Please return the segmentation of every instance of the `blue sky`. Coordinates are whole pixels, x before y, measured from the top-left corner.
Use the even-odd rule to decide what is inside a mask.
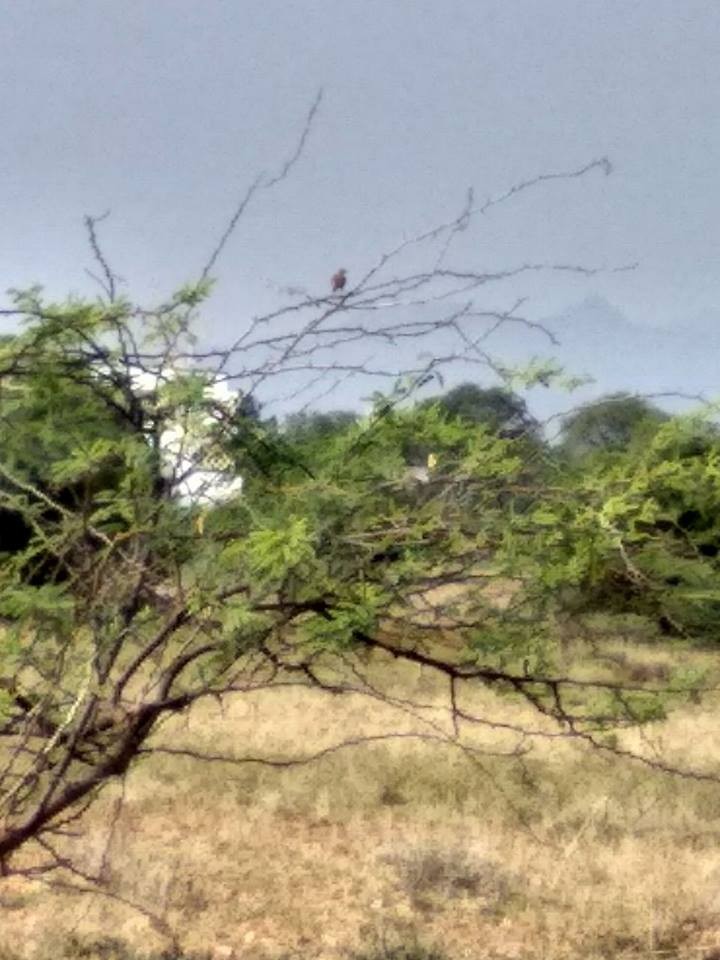
[[[278,304],[277,284],[291,284],[322,292],[339,264],[356,275],[384,250],[457,212],[470,185],[481,200],[539,173],[576,168],[601,155],[612,158],[614,175],[547,185],[502,205],[459,239],[453,258],[463,265],[490,270],[526,261],[568,261],[606,267],[639,261],[637,270],[585,278],[533,276],[487,294],[494,306],[528,295],[527,314],[537,319],[562,313],[587,297],[604,297],[637,328],[673,330],[698,342],[720,322],[720,113],[716,107],[720,83],[720,6],[713,0],[330,0],[36,0],[30,3],[4,1],[0,45],[2,216],[0,258],[4,288],[40,282],[55,296],[93,290],[83,268],[92,265],[82,225],[83,214],[113,211],[102,229],[106,251],[134,298],[160,298],[198,273],[236,201],[259,171],[275,171],[292,150],[309,104],[321,86],[326,94],[306,151],[288,179],[251,206],[217,267],[217,292],[204,316],[202,334],[211,343],[225,342],[253,315]],[[679,353],[677,379],[693,386],[695,362]],[[572,369],[583,357],[568,348],[561,357]]]

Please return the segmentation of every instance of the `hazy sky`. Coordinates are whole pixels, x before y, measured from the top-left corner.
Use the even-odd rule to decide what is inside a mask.
[[[271,284],[287,283],[322,292],[337,265],[358,273],[385,248],[457,212],[470,185],[481,200],[535,174],[576,168],[607,153],[616,168],[612,176],[549,184],[495,209],[458,243],[453,259],[463,266],[489,270],[525,261],[558,260],[612,266],[640,260],[637,271],[581,280],[562,277],[523,280],[501,296],[532,295],[529,314],[542,318],[589,296],[604,296],[634,323],[700,331],[720,321],[720,4],[711,0],[250,0],[4,0],[0,38],[3,122],[0,150],[4,210],[0,246],[4,288],[41,281],[55,295],[91,289],[83,268],[91,265],[81,217],[111,209],[113,218],[101,228],[107,251],[135,297],[160,297],[196,275],[236,201],[259,171],[275,171],[293,148],[308,107],[320,86],[326,94],[305,154],[288,180],[253,204],[218,266],[219,287],[208,312],[207,335],[219,341],[255,313],[278,301]]]

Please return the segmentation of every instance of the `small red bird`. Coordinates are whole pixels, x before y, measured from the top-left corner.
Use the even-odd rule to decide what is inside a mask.
[[[346,269],[341,267],[331,278],[332,291],[337,292],[341,291],[345,288],[347,280]]]

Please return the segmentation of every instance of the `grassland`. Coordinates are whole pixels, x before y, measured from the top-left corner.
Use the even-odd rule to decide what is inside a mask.
[[[401,945],[424,944],[426,958],[551,958],[690,957],[720,959],[720,785],[670,776],[546,735],[553,729],[523,705],[478,687],[463,693],[486,719],[524,726],[535,733],[521,741],[513,731],[486,725],[463,733],[463,742],[481,751],[471,754],[446,743],[403,736],[328,753],[311,764],[273,768],[257,763],[202,762],[185,757],[158,755],[139,764],[123,784],[110,788],[82,822],[82,835],[67,840],[76,864],[89,871],[104,870],[105,893],[79,895],[35,881],[7,880],[0,887],[0,958],[131,957],[168,950],[173,937],[179,950],[165,955],[262,958],[423,957],[422,952],[397,952]],[[448,729],[446,684],[426,670],[380,658],[366,669],[391,697],[423,702],[421,711],[358,694],[335,696],[316,690],[283,687],[203,702],[163,726],[155,742],[213,754],[282,758],[318,752],[351,735],[424,734]],[[675,650],[602,631],[592,641],[568,635],[563,654],[581,674],[662,680],[672,663],[706,667],[717,677],[717,658],[709,652]],[[720,770],[720,700],[709,694],[643,731],[626,731],[620,742],[699,770]]]

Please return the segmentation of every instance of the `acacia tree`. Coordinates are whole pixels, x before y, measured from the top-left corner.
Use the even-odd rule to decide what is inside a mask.
[[[474,300],[487,284],[531,270],[567,269],[567,265],[528,264],[493,272],[446,266],[455,234],[495,204],[549,178],[529,180],[477,209],[471,195],[459,216],[386,252],[361,276],[334,295],[302,295],[272,313],[252,320],[232,344],[200,352],[192,337],[194,319],[211,287],[209,276],[249,201],[288,174],[305,144],[318,105],[313,106],[297,150],[275,178],[256,181],[242,200],[197,281],[153,308],[141,308],[118,294],[116,278],[98,243],[96,219],[86,219],[90,242],[100,268],[104,294],[93,301],[46,302],[38,289],[17,293],[7,313],[23,320],[25,329],[0,347],[1,412],[6,431],[50,389],[62,426],[16,434],[19,455],[0,461],[1,506],[22,515],[32,534],[26,546],[0,563],[2,762],[0,766],[0,863],[3,872],[41,873],[70,867],[62,852],[64,828],[86,810],[102,788],[158,748],[151,737],[162,719],[200,700],[290,681],[340,692],[354,689],[378,695],[363,673],[360,654],[390,654],[438,671],[447,678],[449,730],[431,736],[461,743],[463,726],[484,723],[460,695],[478,682],[518,697],[557,724],[560,733],[621,753],[601,738],[608,726],[635,724],[658,713],[657,697],[613,683],[592,684],[555,673],[547,613],[560,585],[577,579],[579,550],[548,535],[548,518],[567,508],[567,490],[527,489],[515,441],[448,415],[436,406],[411,403],[415,391],[443,366],[461,359],[489,372],[503,369],[484,349],[477,324],[527,323],[515,310],[489,312]],[[276,390],[303,374],[308,382],[356,375],[385,384],[366,417],[329,437],[309,464],[298,449],[252,415],[239,420],[208,398],[208,384],[233,381],[246,397]],[[234,464],[247,476],[244,492],[209,512],[175,502],[161,455],[163,430],[176,420],[213,423],[191,457],[226,470]],[[409,490],[403,453],[410,439],[434,450],[434,465],[427,483]],[[393,343],[423,342],[442,332],[445,353],[410,367],[392,354]],[[576,528],[613,551],[618,545],[596,505]],[[514,582],[513,601],[500,610],[479,587],[495,576]],[[435,319],[397,320],[396,306],[437,304]],[[431,588],[450,582],[467,586],[460,599],[432,602]],[[440,656],[432,643],[440,622],[462,653]],[[34,562],[55,557],[54,574],[38,584],[27,575]],[[426,255],[428,268],[402,273],[402,257],[409,250]],[[580,176],[610,167],[603,159],[556,178]],[[56,496],[63,484],[87,491],[76,503]],[[383,364],[357,355],[380,344]],[[463,295],[465,306],[443,314],[442,305]],[[151,388],[138,386],[138,372],[150,378]],[[347,345],[353,345],[353,359],[341,359]]]
[[[544,515],[548,526],[564,524],[567,555],[577,567],[575,599],[577,607],[628,611],[655,618],[663,633],[715,643],[720,619],[720,592],[718,585],[720,546],[720,435],[708,411],[671,418],[658,411],[653,420],[640,422],[647,433],[626,451],[605,451],[605,456],[568,475],[568,489],[573,492],[561,514],[548,504]],[[600,537],[593,543],[587,537],[585,516],[602,526],[610,538]],[[583,539],[585,543],[585,563],[577,564]]]

